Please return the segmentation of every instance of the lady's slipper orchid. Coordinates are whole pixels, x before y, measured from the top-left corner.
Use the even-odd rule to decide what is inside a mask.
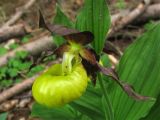
[[[52,107],[60,106],[70,102],[80,97],[85,90],[86,89],[89,78],[91,79],[94,84],[96,84],[96,80],[97,72],[101,72],[104,74],[113,78],[127,94],[137,100],[146,100],[150,98],[148,97],[142,96],[134,92],[133,88],[131,85],[121,82],[116,72],[111,68],[106,68],[99,64],[99,56],[95,53],[93,49],[89,48],[86,48],[85,45],[86,45],[93,41],[94,37],[92,33],[88,31],[81,32],[77,32],[79,31],[73,29],[69,29],[63,26],[57,25],[46,24],[42,15],[41,13],[40,15],[40,27],[46,28],[48,30],[53,33],[60,35],[65,38],[67,42],[59,47],[53,52],[59,57],[63,57],[62,63],[60,64],[56,64],[49,68],[49,69],[36,79],[34,83],[32,88],[33,96],[38,102],[47,106]]]
[[[77,63],[72,66],[68,66],[66,67],[70,67],[68,73],[64,73],[65,69],[63,72],[63,65],[61,64],[56,64],[52,66],[46,71],[36,79],[33,85],[32,90],[33,96],[38,103],[45,105],[49,107],[56,107],[61,106],[74,100],[80,97],[85,90],[87,86],[88,80],[89,80],[87,75],[86,71],[81,63]]]

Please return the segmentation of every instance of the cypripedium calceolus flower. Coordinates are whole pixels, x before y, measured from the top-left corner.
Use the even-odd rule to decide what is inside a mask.
[[[78,58],[73,58],[77,56],[75,56],[68,52],[69,53],[64,53],[62,64],[55,64],[52,66],[35,80],[35,81],[32,88],[32,92],[35,99],[38,103],[45,105],[49,107],[56,107],[61,106],[80,97],[85,90],[86,89],[89,78],[88,77],[86,71],[80,61],[73,60],[76,59],[80,59]]]
[[[45,105],[49,107],[54,107],[61,106],[74,100],[80,97],[85,91],[89,80],[91,79],[91,81],[95,84],[96,84],[96,80],[97,72],[101,72],[106,75],[112,77],[121,87],[127,94],[135,99],[140,100],[146,100],[150,98],[148,97],[142,96],[134,92],[134,91],[131,85],[123,83],[124,82],[120,81],[118,76],[115,71],[111,68],[106,68],[99,64],[99,56],[95,53],[93,49],[89,48],[86,47],[86,45],[93,41],[94,37],[92,33],[88,31],[80,32],[76,30],[72,29],[69,29],[63,26],[57,25],[46,24],[42,15],[41,13],[40,15],[40,27],[41,27],[45,28],[51,32],[62,36],[67,42],[59,47],[54,52],[58,57],[62,57],[62,62],[57,64],[52,65],[52,66],[38,77],[35,81],[32,87],[32,90],[33,96],[38,103]]]

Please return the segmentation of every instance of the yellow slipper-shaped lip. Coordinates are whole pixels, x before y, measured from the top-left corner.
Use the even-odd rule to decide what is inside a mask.
[[[88,81],[88,77],[85,69],[84,68],[82,64],[78,64],[74,66],[72,70],[69,74],[65,75],[62,74],[62,65],[60,64],[55,64],[51,67],[36,79],[32,87],[32,92],[33,96],[37,102],[43,105],[50,107],[56,107],[61,106],[74,100],[80,97],[86,89]]]

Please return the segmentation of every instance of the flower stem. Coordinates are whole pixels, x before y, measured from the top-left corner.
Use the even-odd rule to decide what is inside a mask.
[[[108,115],[108,120],[114,120],[114,115],[112,105],[107,92],[105,88],[104,83],[102,78],[102,74],[100,73],[99,72],[98,77],[99,81],[101,89],[102,89],[103,93],[104,96],[107,104],[107,107],[106,107],[108,110],[108,114],[107,117]]]

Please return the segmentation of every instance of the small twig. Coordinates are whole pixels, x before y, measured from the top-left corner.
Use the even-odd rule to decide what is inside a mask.
[[[6,112],[12,109],[18,104],[19,100],[15,99],[12,100],[3,102],[0,106],[0,112]]]
[[[115,21],[118,22],[113,24],[112,23],[112,27],[109,31],[108,36],[110,36],[114,34],[116,32],[121,29],[125,26],[133,21],[138,17],[143,14],[143,13],[146,9],[148,6],[150,2],[149,0],[145,0],[145,1],[141,3],[133,10],[123,17]]]
[[[0,5],[0,13],[1,17],[0,15],[0,21],[2,21],[2,22],[6,19],[6,15],[2,7]]]
[[[160,19],[160,3],[156,4],[149,5],[142,15],[138,17],[138,18],[133,21],[131,22],[135,24],[139,23],[143,23],[150,20]],[[126,10],[121,12],[116,14],[115,14],[111,16],[112,24],[113,25],[115,26],[116,25],[118,20],[122,18],[123,18],[129,14],[129,10]]]
[[[150,20],[155,20],[153,19],[157,20],[155,19],[160,19],[160,3],[158,4],[156,4],[150,5],[142,15],[143,16],[141,16],[137,19],[134,21],[132,22],[135,23],[143,23]]]
[[[11,99],[21,99],[19,100],[29,98],[33,97],[32,96],[32,91],[30,90],[28,91],[26,92],[28,93],[23,93],[19,95],[11,97],[13,98]]]
[[[26,11],[27,10],[37,1],[35,0],[30,0],[16,12],[14,16],[12,16],[10,20],[9,20],[3,25],[1,29],[12,25],[19,19],[21,18],[21,17]]]
[[[18,73],[23,79],[27,79],[27,76],[23,73],[19,71]]]
[[[26,88],[30,88],[34,80],[38,75],[35,76],[29,79],[22,81],[24,82],[19,83],[12,87],[4,91],[0,94],[0,103],[1,103],[7,99],[21,92],[22,91],[28,89]]]
[[[6,27],[2,29],[0,29],[0,43],[15,37],[20,37],[25,35],[31,32],[31,29],[23,24],[17,24],[19,25],[15,25],[11,27]]]
[[[151,2],[155,4],[156,3],[160,3],[160,0],[152,0]]]

